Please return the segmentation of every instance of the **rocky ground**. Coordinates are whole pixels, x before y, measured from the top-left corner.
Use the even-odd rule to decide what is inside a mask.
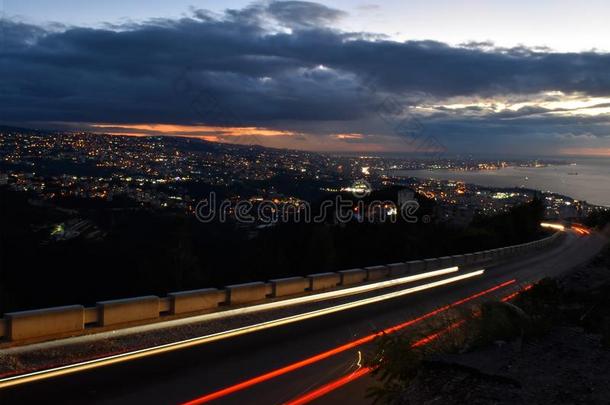
[[[532,404],[610,404],[610,350],[602,348],[599,335],[585,334],[581,328],[558,327],[546,337],[536,342],[525,344],[520,348],[513,344],[492,347],[454,356],[444,356],[424,362],[420,371],[404,393],[399,403],[424,405],[441,404],[501,405]]]

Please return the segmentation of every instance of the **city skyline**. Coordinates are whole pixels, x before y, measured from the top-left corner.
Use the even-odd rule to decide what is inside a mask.
[[[208,2],[151,3],[145,9],[140,2],[111,2],[98,14],[72,1],[19,3],[3,2],[2,70],[0,120],[7,125],[128,135],[156,134],[197,137],[213,141],[261,144],[265,146],[316,151],[396,152],[480,152],[517,154],[610,156],[610,81],[606,73],[610,62],[602,26],[596,22],[606,6],[597,2],[575,11],[566,4],[502,6],[496,2],[470,5],[468,17],[449,4],[368,4],[353,2],[229,2],[221,6]],[[544,29],[572,21],[574,30]],[[530,31],[519,29],[525,24],[537,26]],[[395,16],[405,16],[401,26]],[[407,24],[415,18],[420,24]]]

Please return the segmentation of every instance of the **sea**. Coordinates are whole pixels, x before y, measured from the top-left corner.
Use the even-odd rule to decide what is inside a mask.
[[[482,186],[501,187],[520,187],[560,194],[593,204],[610,207],[610,158],[597,158],[580,157],[563,159],[569,164],[553,165],[542,167],[519,167],[511,166],[497,170],[471,171],[429,170],[401,170],[393,171],[395,175],[411,177],[461,181]]]

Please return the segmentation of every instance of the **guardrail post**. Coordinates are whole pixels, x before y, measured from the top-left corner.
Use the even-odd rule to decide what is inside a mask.
[[[137,321],[151,320],[159,317],[159,297],[155,296],[144,296],[131,298],[103,301],[96,303],[99,313],[99,321],[102,326],[112,325]]]
[[[285,278],[269,280],[272,286],[272,296],[275,297],[295,294],[302,293],[309,287],[310,280],[303,277],[288,277],[290,278]]]
[[[340,284],[341,280],[340,274],[331,272],[312,274],[307,276],[311,282],[309,287],[311,291],[315,291],[333,288]]]
[[[389,271],[388,267],[381,265],[380,266],[376,266],[366,267],[365,268],[367,274],[367,278],[366,278],[368,281],[381,279],[387,277],[389,273]]]
[[[212,309],[218,307],[219,304],[226,301],[226,291],[213,288],[206,288],[208,289],[188,290],[190,291],[175,292],[168,294],[170,301],[170,312],[173,314],[179,314]]]
[[[366,270],[362,269],[352,269],[348,270],[343,270],[338,272],[341,276],[341,285],[347,285],[360,283],[366,281],[367,274]]]
[[[55,307],[43,309],[15,312],[5,314],[8,325],[8,338],[13,341],[78,332],[84,330],[84,307],[80,305],[74,305],[70,306]]]
[[[228,291],[228,303],[232,305],[235,304],[242,304],[262,300],[266,298],[267,292],[267,287],[266,283],[260,282],[252,282],[250,283],[238,284],[226,286],[226,290]]]

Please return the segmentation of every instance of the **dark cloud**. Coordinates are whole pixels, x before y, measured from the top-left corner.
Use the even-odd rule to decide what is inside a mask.
[[[313,28],[321,26],[326,26],[345,16],[345,12],[327,7],[323,5],[315,3],[302,1],[275,1],[269,4],[268,10],[269,14],[287,27],[299,29],[308,28]]]
[[[317,121],[358,122],[368,119],[378,121],[378,104],[389,96],[405,105],[417,104],[417,99],[438,100],[455,96],[492,96],[517,94],[526,95],[549,91],[610,96],[610,55],[597,53],[553,53],[538,49],[523,48],[499,49],[488,43],[471,43],[456,47],[433,41],[396,42],[368,33],[345,33],[332,28],[334,22],[343,16],[343,12],[315,3],[298,1],[256,3],[218,16],[203,10],[194,11],[192,17],[176,20],[158,19],[138,24],[108,26],[104,29],[83,28],[47,29],[17,22],[2,20],[2,46],[0,50],[0,120],[8,122],[46,121],[207,124],[256,125],[272,126],[288,122],[295,126]],[[546,113],[543,108],[530,107],[514,112],[506,112],[490,118],[498,120]]]

